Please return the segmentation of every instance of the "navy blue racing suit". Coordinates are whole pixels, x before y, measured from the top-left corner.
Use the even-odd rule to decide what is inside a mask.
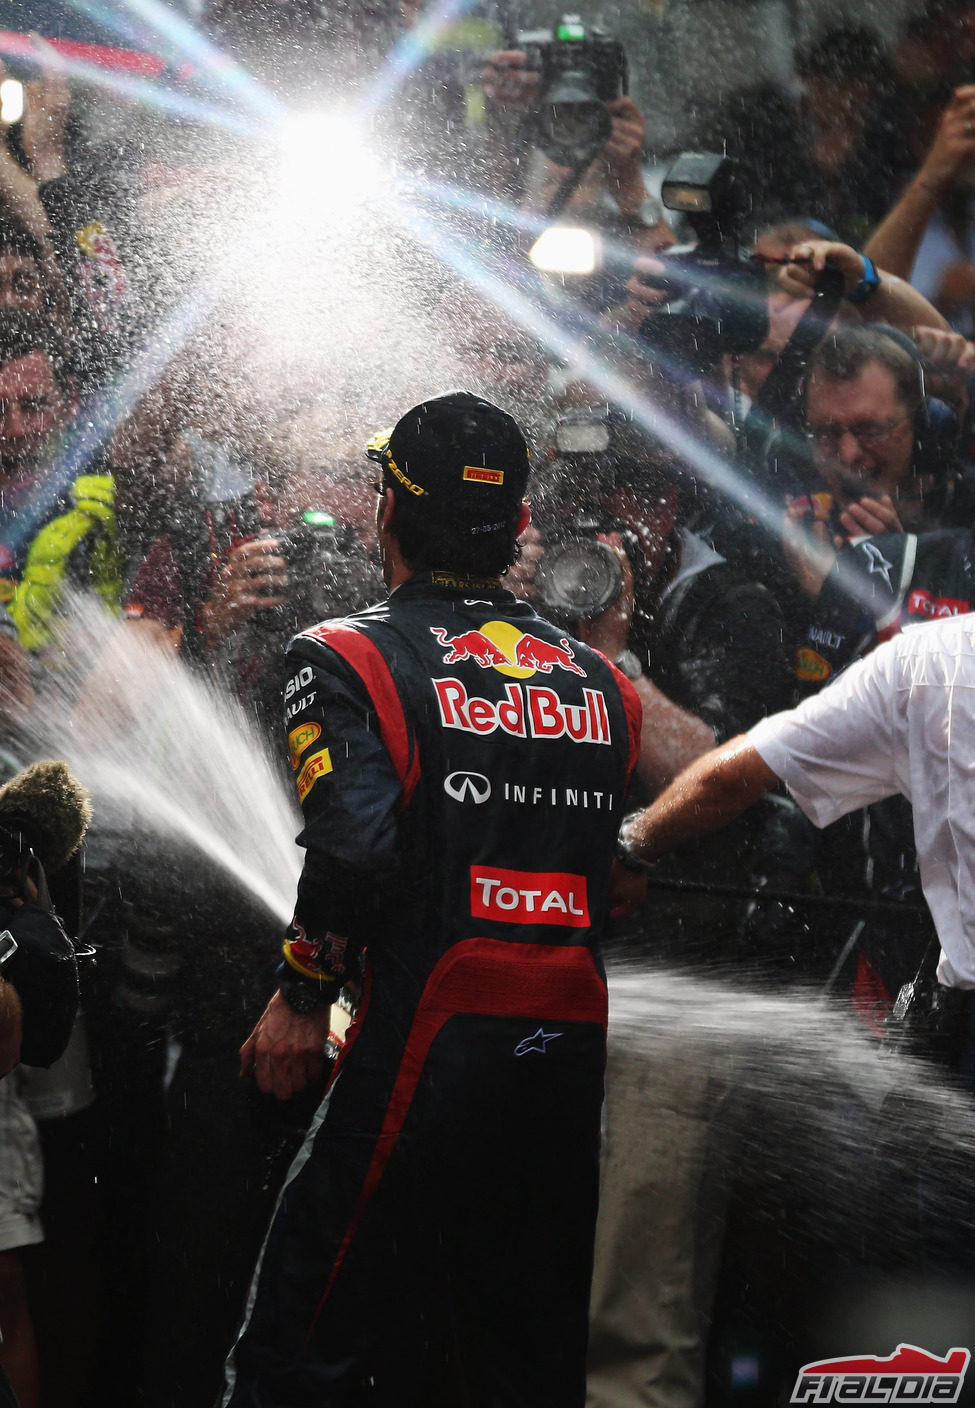
[[[256,1277],[250,1313],[229,1364],[226,1403],[236,1408],[319,1408],[340,1404],[569,1408],[582,1404],[605,1039],[606,989],[598,945],[607,914],[610,861],[640,737],[640,703],[632,687],[601,655],[568,638],[498,584],[429,573],[409,579],[384,604],[299,635],[289,647],[286,704],[289,743],[304,815],[306,857],[284,955],[299,984],[362,977],[362,1003],[322,1106],[286,1184]]]

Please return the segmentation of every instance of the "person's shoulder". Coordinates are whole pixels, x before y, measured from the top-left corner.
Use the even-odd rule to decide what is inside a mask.
[[[975,659],[975,612],[967,611],[928,622],[920,622],[912,624],[902,631],[890,644],[895,645],[900,656],[944,656],[950,659],[961,661]]]

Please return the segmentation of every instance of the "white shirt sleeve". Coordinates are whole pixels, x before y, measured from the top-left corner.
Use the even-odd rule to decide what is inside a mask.
[[[897,762],[899,738],[896,726],[897,692],[895,688],[896,638],[848,668],[832,685],[794,709],[761,721],[749,731],[749,741],[769,767],[782,779],[797,803],[817,826],[823,827],[850,812],[903,790]]]

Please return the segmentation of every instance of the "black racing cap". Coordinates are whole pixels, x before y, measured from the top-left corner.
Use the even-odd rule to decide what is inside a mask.
[[[368,456],[383,465],[383,484],[408,493],[435,516],[445,513],[468,521],[474,531],[488,532],[508,526],[526,492],[529,468],[528,444],[516,421],[499,407],[467,391],[453,391],[422,402],[403,415],[392,430],[376,435],[366,448]]]

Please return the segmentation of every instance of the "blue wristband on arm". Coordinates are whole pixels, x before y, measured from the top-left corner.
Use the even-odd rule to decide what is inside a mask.
[[[860,253],[864,263],[864,271],[861,280],[846,296],[846,301],[856,304],[864,302],[872,296],[880,285],[881,279],[873,262],[867,255]]]

